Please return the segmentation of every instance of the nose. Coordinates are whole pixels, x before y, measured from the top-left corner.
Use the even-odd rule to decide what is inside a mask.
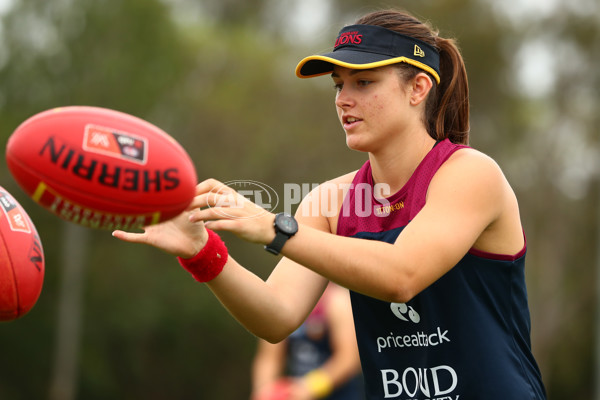
[[[346,108],[350,107],[354,104],[354,100],[351,94],[349,89],[345,87],[343,87],[337,92],[336,96],[335,101],[336,106],[340,108]]]

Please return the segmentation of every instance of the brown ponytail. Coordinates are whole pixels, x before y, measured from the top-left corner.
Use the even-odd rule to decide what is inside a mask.
[[[448,138],[454,143],[469,144],[469,94],[467,76],[463,59],[454,39],[445,39],[438,36],[438,32],[406,12],[394,10],[384,10],[368,14],[357,20],[356,24],[374,25],[383,27],[408,36],[424,41],[438,49],[440,56],[440,82],[438,86],[432,76],[433,86],[427,100],[424,121],[430,136],[437,140]],[[408,81],[424,70],[405,63],[398,64],[398,66]]]

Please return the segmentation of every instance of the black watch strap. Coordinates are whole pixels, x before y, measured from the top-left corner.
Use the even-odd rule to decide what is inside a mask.
[[[265,250],[275,255],[279,254],[287,240],[294,236],[298,230],[298,225],[293,216],[288,213],[282,212],[275,215],[275,220],[273,224],[275,232],[275,237],[271,243],[265,246]]]
[[[281,251],[284,245],[289,238],[289,236],[281,232],[276,232],[276,235],[274,239],[269,245],[265,245],[265,250],[275,255],[278,255]]]

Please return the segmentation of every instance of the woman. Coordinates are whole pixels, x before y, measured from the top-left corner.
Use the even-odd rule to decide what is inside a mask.
[[[330,74],[337,90],[335,105],[349,148],[366,153],[368,160],[360,169],[329,181],[305,198],[295,217],[265,212],[254,218],[257,206],[248,201],[231,202],[242,197],[214,179],[200,183],[189,212],[168,223],[147,228],[142,235],[115,231],[114,236],[126,241],[150,244],[178,257],[181,264],[212,290],[233,316],[254,334],[274,343],[285,338],[305,320],[330,280],[350,290],[367,398],[435,399],[545,399],[545,393],[539,371],[530,349],[530,325],[524,276],[525,241],[516,197],[495,161],[466,145],[469,136],[467,79],[463,60],[453,41],[439,37],[430,27],[406,13],[392,10],[371,13],[341,30],[332,53],[302,59],[295,73],[302,78]],[[285,255],[265,282],[227,256],[226,247],[212,230],[231,231],[242,239],[266,245],[267,250]],[[311,213],[327,202],[334,202],[336,213]],[[226,204],[238,204],[223,210]]]

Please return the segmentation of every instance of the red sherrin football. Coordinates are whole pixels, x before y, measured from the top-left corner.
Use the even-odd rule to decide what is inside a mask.
[[[9,321],[20,317],[27,313],[35,304],[41,292],[44,278],[44,258],[42,245],[35,227],[27,214],[15,199],[4,189],[0,186],[0,321]]]
[[[187,208],[194,196],[197,179],[195,168],[187,152],[169,135],[157,127],[139,118],[120,112],[103,108],[84,106],[69,106],[44,111],[29,118],[14,131],[7,144],[6,153],[7,164],[14,178],[32,199],[64,220],[92,228],[129,230],[164,221],[176,216]]]

